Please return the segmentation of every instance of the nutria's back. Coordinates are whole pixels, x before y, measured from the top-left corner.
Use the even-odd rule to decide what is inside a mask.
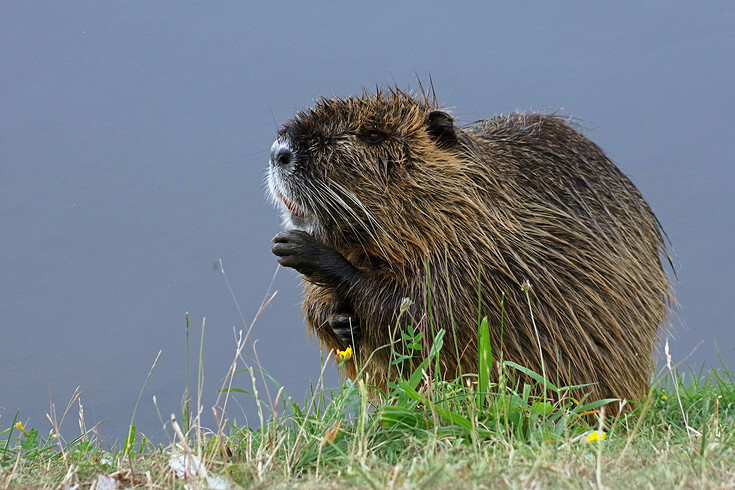
[[[387,345],[395,335],[397,311],[403,297],[414,302],[399,324],[413,324],[422,332],[427,350],[432,329],[445,328],[446,334],[441,361],[446,377],[477,370],[478,291],[481,295],[480,315],[489,317],[493,352],[536,371],[561,385],[596,383],[585,390],[594,398],[613,397],[637,399],[644,395],[653,366],[652,355],[671,291],[659,257],[666,252],[659,223],[638,190],[600,149],[559,117],[539,114],[512,114],[460,128],[427,97],[413,97],[397,90],[356,98],[323,100],[282,127],[272,152],[269,182],[273,198],[282,209],[287,230],[275,238],[274,250],[282,264],[296,269],[306,278],[304,309],[309,327],[329,349],[342,349],[353,343],[362,361],[373,355],[367,371],[384,384],[391,361]],[[528,299],[521,286],[528,280],[535,328],[532,322]],[[505,307],[501,323],[501,297]]]

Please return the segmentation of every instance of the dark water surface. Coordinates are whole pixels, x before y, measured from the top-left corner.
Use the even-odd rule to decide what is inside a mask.
[[[142,397],[136,420],[140,431],[161,442],[167,438],[152,402],[154,394],[164,419],[178,411],[186,380],[185,312],[191,317],[191,377],[195,378],[202,319],[206,317],[203,352],[205,413],[211,423],[210,408],[235,353],[235,331],[245,328],[216,261],[221,258],[247,325],[253,319],[277,269],[269,241],[279,229],[279,218],[264,197],[264,173],[277,126],[320,95],[351,95],[382,84],[416,89],[416,74],[433,80],[439,99],[464,123],[515,110],[559,111],[579,118],[588,136],[606,150],[646,196],[672,240],[679,277],[675,287],[681,307],[673,320],[672,355],[694,366],[717,365],[715,342],[728,365],[735,366],[735,258],[735,186],[733,122],[735,111],[735,6],[731,3],[617,2],[603,5],[574,2],[472,6],[462,3],[374,3],[353,8],[337,2],[279,2],[271,6],[240,2],[195,3],[153,2],[2,2],[0,12],[0,430],[9,426],[17,410],[22,421],[46,434],[50,427],[45,417],[51,400],[59,417],[79,386],[87,425],[106,419],[99,432],[110,440],[123,438],[141,387],[159,350],[164,351]],[[252,329],[262,365],[298,400],[320,374],[320,354],[315,340],[307,338],[300,314],[298,277],[290,270],[280,270],[272,286],[278,293]],[[242,423],[256,424],[253,398],[240,395],[228,414]],[[63,423],[67,437],[79,434],[76,404]],[[250,376],[238,374],[233,387],[251,390]],[[327,367],[327,384],[337,385],[336,369]]]

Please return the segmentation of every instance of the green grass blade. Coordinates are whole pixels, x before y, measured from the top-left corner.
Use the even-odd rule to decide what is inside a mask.
[[[551,390],[556,393],[559,393],[561,390],[541,375],[525,367],[511,361],[504,361],[503,365],[514,368],[524,374],[536,381],[542,385],[546,388]]]
[[[130,430],[126,439],[124,454],[127,455],[132,448],[132,444],[134,440],[135,434],[135,429],[134,420],[142,395],[162,353],[160,349],[152,365],[141,389],[138,396],[133,412],[131,419],[130,426]]]
[[[493,358],[487,317],[484,317],[479,326],[478,351],[478,391],[481,393],[488,393],[489,387]],[[482,408],[482,405],[478,405],[478,408]]]

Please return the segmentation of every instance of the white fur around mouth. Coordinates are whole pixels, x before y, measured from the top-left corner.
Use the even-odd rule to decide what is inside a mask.
[[[271,197],[275,205],[280,209],[283,225],[286,229],[299,229],[311,232],[315,229],[315,216],[292,196],[278,169],[275,168],[271,165],[267,180],[268,185]]]

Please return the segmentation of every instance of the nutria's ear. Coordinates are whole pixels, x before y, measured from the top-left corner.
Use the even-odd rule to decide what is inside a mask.
[[[436,141],[439,146],[447,148],[455,146],[458,141],[457,133],[453,122],[453,118],[447,113],[442,111],[437,110],[429,113],[426,119],[428,127],[428,131],[432,138]]]

